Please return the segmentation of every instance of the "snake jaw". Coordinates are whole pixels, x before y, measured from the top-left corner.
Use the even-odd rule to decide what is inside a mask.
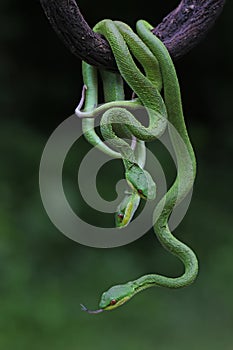
[[[104,311],[104,309],[90,310],[86,308],[83,304],[80,304],[81,308],[81,310],[86,312],[90,314],[96,314],[100,313]]]

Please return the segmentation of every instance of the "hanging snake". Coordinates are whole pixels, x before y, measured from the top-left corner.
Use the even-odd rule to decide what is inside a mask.
[[[197,276],[198,270],[198,261],[193,251],[186,245],[173,236],[168,225],[169,218],[173,210],[183,199],[193,186],[196,170],[196,164],[194,152],[188,135],[184,120],[178,79],[172,60],[164,44],[151,32],[152,26],[145,21],[137,21],[137,36],[125,23],[103,20],[95,26],[94,30],[105,36],[111,47],[121,76],[132,89],[137,97],[132,101],[125,101],[120,76],[116,73],[102,73],[103,83],[110,87],[111,76],[117,87],[112,96],[107,93],[106,97],[107,103],[97,108],[97,83],[94,70],[87,65],[84,70],[84,80],[86,80],[88,105],[85,104],[85,112],[80,112],[80,104],[75,113],[83,119],[87,138],[92,144],[97,145],[100,149],[116,158],[122,158],[124,162],[126,171],[126,177],[133,190],[132,199],[126,197],[122,204],[122,210],[123,220],[127,207],[131,203],[134,211],[139,197],[148,198],[153,197],[155,190],[154,182],[134,155],[134,149],[117,135],[112,125],[120,121],[123,125],[118,132],[132,135],[141,141],[151,141],[159,137],[167,126],[176,157],[177,173],[175,181],[156,207],[153,216],[154,230],[163,247],[180,259],[184,265],[184,273],[179,277],[172,278],[156,274],[149,274],[123,284],[114,286],[102,294],[99,304],[99,310],[90,310],[81,304],[83,310],[89,313],[99,313],[106,310],[112,310],[123,304],[139,292],[149,287],[158,286],[173,288],[180,288],[191,284]],[[149,126],[145,127],[138,122],[130,111],[141,104],[148,110]],[[116,148],[120,152],[116,152],[103,143],[94,131],[93,117],[101,113],[101,133],[111,146]],[[133,59],[132,54],[142,64],[145,75],[138,69]],[[147,64],[148,55],[155,58]],[[160,92],[162,87],[164,99],[162,99]],[[126,220],[131,220],[132,216],[126,213],[130,217]],[[150,192],[150,185],[152,188],[152,196]],[[141,186],[144,192],[141,194]],[[93,84],[89,85],[90,79]]]

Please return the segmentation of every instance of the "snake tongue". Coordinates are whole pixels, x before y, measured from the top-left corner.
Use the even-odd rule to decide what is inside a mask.
[[[100,313],[104,311],[103,309],[91,310],[87,309],[83,304],[79,304],[81,305],[81,310],[86,312],[90,314],[96,314]]]

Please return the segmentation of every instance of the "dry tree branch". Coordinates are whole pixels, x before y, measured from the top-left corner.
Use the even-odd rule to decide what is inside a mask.
[[[115,61],[108,42],[100,35],[93,32],[83,17],[75,0],[39,0],[53,28],[60,38],[73,54],[82,60],[99,67],[104,67],[111,70],[115,70],[116,66]],[[160,24],[152,30],[165,44],[174,60],[180,58],[198,44],[212,26],[222,10],[226,0],[182,0],[176,9],[166,16]]]

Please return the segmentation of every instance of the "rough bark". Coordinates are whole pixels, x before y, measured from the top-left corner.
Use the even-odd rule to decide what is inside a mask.
[[[104,67],[115,71],[116,67],[115,61],[108,42],[101,36],[93,32],[83,17],[75,0],[39,0],[47,17],[55,31],[64,43],[71,51],[77,57],[99,67]],[[174,60],[178,59],[184,55],[200,42],[212,26],[222,10],[226,0],[182,0],[176,9],[166,16],[160,24],[151,31],[160,38],[165,44]]]

